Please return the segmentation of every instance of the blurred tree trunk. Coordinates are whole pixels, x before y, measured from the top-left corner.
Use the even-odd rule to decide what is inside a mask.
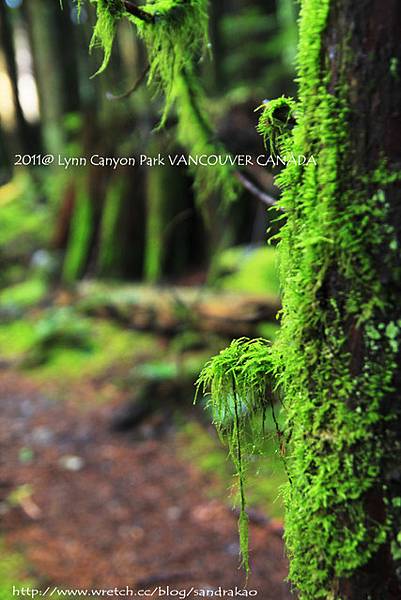
[[[25,118],[20,102],[18,88],[18,77],[13,36],[12,21],[10,11],[6,6],[4,2],[0,2],[0,36],[2,43],[2,47],[5,56],[8,74],[11,82],[14,106],[17,124],[17,128],[19,141],[19,146],[18,151],[22,153],[28,153],[33,154],[34,150],[35,140],[30,129],[30,127]]]
[[[191,222],[194,210],[191,204],[191,191],[188,187],[185,175],[182,170],[166,164],[162,166],[147,167],[146,172],[146,228],[144,274],[145,280],[151,283],[158,283],[165,274],[174,275],[181,274],[189,262],[191,241],[186,234],[188,230],[187,224]],[[153,142],[150,152],[151,156],[157,156],[159,152],[165,156],[160,139]]]
[[[0,186],[7,182],[11,176],[11,163],[10,158],[5,140],[3,131],[0,126]]]
[[[78,73],[78,58],[77,54],[78,42],[78,36],[75,31],[76,27],[71,20],[70,11],[70,7],[67,2],[63,10],[56,10],[54,14],[54,26],[57,33],[55,41],[55,47],[60,65],[60,70],[62,74],[60,78],[61,85],[62,107],[63,111],[67,113],[79,111],[80,105],[79,84]],[[65,43],[67,39],[69,43]]]
[[[61,10],[58,3],[45,0],[30,0],[25,4],[29,22],[36,78],[39,94],[42,134],[45,150],[53,154],[63,153],[65,143],[62,119],[65,105],[63,93],[64,89],[64,76],[60,54],[58,23],[56,12]],[[68,44],[68,40],[63,40],[63,44]]]

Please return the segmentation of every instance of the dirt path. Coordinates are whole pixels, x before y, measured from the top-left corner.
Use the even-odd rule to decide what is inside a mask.
[[[0,379],[0,501],[8,497],[11,491],[24,485],[19,502],[1,517],[0,529],[10,548],[22,549],[33,568],[36,578],[43,584],[54,584],[64,588],[141,587],[168,584],[178,589],[244,586],[244,575],[238,568],[238,541],[235,518],[227,506],[217,501],[207,499],[206,484],[202,476],[179,458],[174,440],[169,438],[137,441],[129,434],[112,434],[108,427],[112,405],[102,406],[88,411],[79,406],[79,397],[72,403],[59,403],[45,396],[35,384],[15,373],[2,372]],[[252,525],[252,574],[247,587],[256,589],[261,600],[285,600],[290,597],[287,586],[283,582],[286,572],[282,541],[272,527]]]

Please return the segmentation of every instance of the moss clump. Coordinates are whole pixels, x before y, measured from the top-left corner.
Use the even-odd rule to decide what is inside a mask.
[[[263,111],[260,117],[257,129],[263,138],[265,145],[269,144],[270,152],[272,156],[280,153],[280,149],[285,145],[285,141],[289,136],[290,132],[296,121],[296,103],[292,98],[282,97],[265,102],[262,106],[257,109]]]
[[[118,20],[124,15],[125,11],[122,0],[90,0],[96,7],[97,20],[95,26],[89,48],[90,51],[97,47],[101,47],[104,53],[104,57],[102,63],[94,76],[103,72],[106,68],[110,60]],[[81,3],[78,3],[78,10],[80,10]]]
[[[0,291],[0,309],[5,309],[9,308],[14,309],[24,309],[39,303],[46,295],[48,287],[45,281],[39,278],[32,278],[4,289]]]
[[[225,154],[224,148],[215,141],[206,106],[206,98],[198,77],[198,63],[208,49],[208,23],[207,0],[159,0],[155,2],[149,2],[145,5],[146,11],[154,17],[154,21],[150,24],[130,16],[147,48],[150,65],[149,84],[155,84],[157,89],[163,94],[165,99],[160,126],[165,123],[170,110],[175,103],[178,117],[177,138],[191,155]],[[236,198],[238,185],[232,175],[233,168],[228,165],[217,165],[211,168],[199,166],[193,169],[198,198],[203,199],[213,192],[220,191],[224,202],[228,203]]]
[[[248,519],[246,510],[245,485],[247,460],[254,454],[258,452],[264,437],[263,428],[259,428],[260,422],[254,418],[264,414],[269,405],[271,394],[269,375],[271,369],[270,346],[266,340],[241,338],[232,342],[229,346],[211,359],[203,369],[197,382],[197,390],[207,393],[207,408],[211,413],[213,422],[222,440],[228,444],[230,456],[235,467],[239,483],[240,505],[239,527],[242,562],[248,572],[249,569],[248,532]]]
[[[146,11],[154,17],[154,22],[150,24],[131,16],[137,28],[138,34],[144,41],[147,47],[150,66],[149,83],[155,83],[164,95],[165,101],[161,124],[165,123],[169,110],[180,95],[180,81],[184,74],[194,72],[196,64],[205,52],[208,44],[208,23],[207,0],[192,0],[185,2],[181,0],[159,0],[155,2],[148,2],[145,6]]]

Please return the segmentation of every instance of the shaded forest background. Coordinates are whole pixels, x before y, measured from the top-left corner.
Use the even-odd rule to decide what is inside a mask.
[[[75,2],[67,2],[62,12],[56,2],[10,0],[1,4],[2,49],[1,72],[1,180],[3,184],[12,179],[15,154],[59,154],[63,157],[101,155],[111,157],[182,153],[175,141],[175,122],[172,114],[164,130],[155,132],[162,100],[144,85],[124,100],[111,100],[127,91],[142,76],[148,61],[130,23],[121,20],[110,67],[100,76],[90,79],[101,63],[101,50],[87,51],[96,15],[89,4],[84,6],[79,22]],[[190,176],[185,168],[138,168],[96,168],[65,170],[61,168],[24,170],[25,180],[19,172],[19,184],[27,186],[32,197],[37,193],[41,202],[51,205],[54,223],[48,243],[59,255],[62,278],[71,281],[86,275],[159,281],[164,277],[179,277],[209,268],[218,250],[231,245],[264,242],[268,219],[265,207],[248,192],[224,214],[218,208],[221,198],[211,198],[202,208],[195,204]],[[296,44],[296,16],[293,0],[265,1],[227,1],[211,3],[211,40],[213,59],[206,59],[198,66],[210,99],[209,108],[215,125],[216,135],[231,153],[264,154],[263,145],[255,129],[258,115],[254,111],[265,99],[294,93],[293,66]],[[264,168],[254,166],[249,174],[254,183],[271,193],[275,193],[271,173]],[[79,222],[79,231],[73,231],[72,222]]]

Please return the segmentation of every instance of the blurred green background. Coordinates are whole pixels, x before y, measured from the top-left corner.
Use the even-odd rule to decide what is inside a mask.
[[[0,0],[0,372],[17,371],[61,402],[80,391],[81,403],[116,403],[117,427],[124,428],[133,406],[151,405],[150,414],[160,412],[160,399],[173,407],[168,416],[178,454],[211,478],[207,494],[225,500],[233,475],[225,453],[202,411],[192,410],[193,384],[206,359],[239,335],[274,337],[277,329],[273,309],[279,306],[279,288],[274,245],[267,246],[267,230],[277,232],[277,217],[256,197],[244,189],[235,203],[223,211],[221,197],[209,197],[202,206],[195,199],[191,175],[185,167],[122,167],[114,168],[35,166],[37,155],[133,157],[184,152],[176,142],[174,110],[162,131],[157,129],[162,102],[144,84],[134,93],[118,100],[144,72],[148,60],[131,24],[120,21],[110,65],[102,75],[92,78],[102,60],[101,50],[87,51],[95,20],[94,7],[85,2],[78,20],[76,2],[65,0],[63,11],[56,0]],[[199,64],[199,73],[209,99],[208,107],[217,137],[233,154],[264,154],[263,142],[256,131],[256,109],[265,99],[294,94],[297,7],[293,0],[215,0],[210,3],[210,35],[212,54]],[[265,426],[272,432],[265,450],[271,460],[253,460],[248,493],[252,505],[272,517],[282,518],[282,506],[277,493],[285,478],[275,438],[274,424],[270,416]],[[277,198],[271,170],[253,165],[246,174],[258,188]],[[1,498],[2,516],[14,509],[10,490]],[[0,587],[9,585],[0,561]],[[10,555],[13,570],[19,570],[20,560]],[[16,156],[21,154],[23,165],[15,166]],[[253,313],[247,316],[249,297]],[[268,316],[265,307],[274,307]]]

